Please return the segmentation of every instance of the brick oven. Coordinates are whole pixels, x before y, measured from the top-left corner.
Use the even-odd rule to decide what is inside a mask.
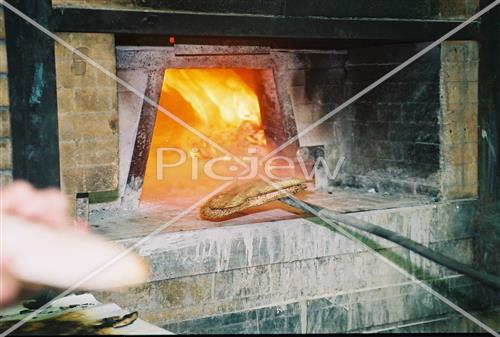
[[[200,220],[197,207],[176,219],[189,206],[219,185],[205,177],[192,181],[193,164],[202,165],[224,154],[174,120],[178,118],[239,156],[262,156],[299,135],[282,151],[276,165],[292,163],[282,174],[310,178],[310,191],[303,199],[381,225],[464,263],[498,273],[494,243],[487,235],[496,229],[491,210],[495,202],[497,142],[495,132],[498,81],[494,76],[498,53],[498,10],[477,20],[302,136],[304,130],[486,5],[479,1],[382,1],[376,6],[368,1],[305,2],[292,0],[247,1],[43,0],[30,8],[19,1],[9,1],[51,30],[59,38],[100,65],[100,69],[4,10],[6,39],[1,46],[0,76],[2,129],[2,185],[15,178],[27,179],[40,186],[58,186],[68,195],[75,216],[87,220],[95,232],[130,246],[158,229],[163,228],[137,249],[152,262],[151,282],[124,293],[98,293],[99,297],[138,311],[144,319],[178,333],[218,333],[483,331],[462,320],[451,307],[425,291],[416,281],[380,261],[377,256],[338,233],[330,232],[278,202],[221,222]],[[369,236],[364,239],[372,249],[466,308],[491,318],[496,299],[488,288],[386,241]],[[16,32],[47,52],[26,54],[12,36]],[[166,146],[186,150],[185,164],[172,167],[184,154],[161,152]],[[218,162],[223,176],[234,176],[230,159]],[[482,37],[485,27],[492,27],[491,37]]]

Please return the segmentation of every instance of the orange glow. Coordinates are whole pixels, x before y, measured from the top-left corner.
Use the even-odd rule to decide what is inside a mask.
[[[256,85],[259,78],[258,70],[242,69],[166,69],[159,104],[173,114],[180,118],[218,144],[240,158],[249,156],[248,148],[254,148],[254,156],[262,157],[274,147],[264,133]],[[174,121],[159,110],[156,119],[143,188],[142,201],[161,201],[200,196],[208,193],[225,182],[208,177],[204,169],[204,164],[215,158],[222,158],[213,167],[214,171],[221,176],[230,177],[241,173],[241,167],[213,146]],[[174,164],[179,160],[181,155],[171,150],[162,153],[162,158],[157,158],[158,148],[177,148],[186,153],[186,160],[184,164],[173,167],[165,167],[159,172],[158,159],[165,165]],[[162,179],[158,179],[159,175],[163,175]]]

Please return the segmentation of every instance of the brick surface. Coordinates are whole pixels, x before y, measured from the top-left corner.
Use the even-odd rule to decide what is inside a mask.
[[[359,188],[373,188],[382,192],[423,193],[435,195],[439,187],[433,177],[439,169],[439,119],[440,107],[439,96],[440,52],[438,48],[362,97],[342,113],[346,119],[334,118],[334,130],[341,131],[334,141],[335,146],[340,147],[343,151],[335,151],[347,157],[339,179],[333,183],[347,184]],[[351,97],[418,51],[423,45],[402,45],[404,46],[376,47],[348,51],[347,55],[344,100]],[[327,155],[332,162],[336,162],[339,157],[332,152]],[[350,136],[356,140],[351,142]]]
[[[0,108],[0,137],[9,137],[10,135],[10,112],[5,108]]]
[[[11,134],[10,121],[10,113],[8,107],[9,103],[8,88],[8,79],[7,72],[8,72],[5,40],[4,13],[3,8],[0,6],[0,137],[2,138],[0,141],[0,187],[4,186],[12,181],[12,151],[11,142],[9,138]]]
[[[0,170],[8,170],[12,169],[12,147],[10,139],[6,138],[2,138],[4,139],[0,139]]]
[[[370,253],[341,235],[325,232],[323,227],[311,227],[312,231],[299,235],[289,223],[274,224],[278,232],[262,226],[247,226],[263,237],[244,234],[247,244],[241,244],[240,238],[229,235],[227,258],[236,259],[235,255],[257,254],[251,262],[245,257],[238,259],[239,265],[225,266],[223,270],[191,269],[198,272],[185,276],[173,274],[166,279],[156,280],[126,292],[97,294],[100,300],[115,302],[133,310],[140,308],[144,319],[162,325],[177,333],[222,332],[255,332],[262,328],[269,332],[311,331],[320,332],[332,332],[349,331],[443,314],[453,310]],[[434,250],[468,264],[473,261],[472,225],[476,204],[469,201],[363,213],[358,217],[383,225],[424,244]],[[396,255],[402,267],[433,284],[440,285],[441,291],[449,290],[453,292],[452,300],[458,300],[467,308],[473,307],[475,294],[471,288],[478,287],[466,278],[448,277],[453,275],[450,271],[404,249],[388,244],[385,240],[377,239],[369,244],[393,259]],[[180,262],[171,256],[189,257],[197,243],[189,240],[190,247],[174,248],[170,243],[164,245],[164,257]],[[300,244],[309,239],[317,243],[320,236],[325,245],[312,246]],[[155,264],[159,272],[165,272],[165,262]],[[147,258],[159,259],[157,244],[154,253]],[[223,258],[214,250],[209,256],[213,258]],[[174,263],[175,268],[183,268],[183,263]],[[181,233],[182,237],[197,235],[192,233]],[[202,265],[203,261],[193,259],[194,264]],[[455,220],[466,219],[467,224]],[[269,240],[256,245],[263,238]],[[211,244],[206,242],[207,253]],[[251,242],[252,252],[247,251]],[[454,236],[463,239],[450,240]],[[340,315],[332,315],[332,310]],[[215,240],[217,235],[209,236]]]
[[[8,79],[6,75],[7,74],[0,74],[0,106],[8,106],[9,104],[9,100],[8,83]]]
[[[5,39],[5,35],[4,16],[4,10],[2,6],[0,9],[0,39]]]
[[[117,83],[111,79],[105,79],[96,68],[86,62],[80,56],[57,44],[55,49],[56,63],[60,148],[61,175],[63,181],[62,185],[65,192],[73,194],[79,192],[93,192],[113,190],[117,188],[118,170],[117,93]],[[115,70],[114,36],[107,34],[90,34],[60,33],[59,36],[74,47],[114,74]]]
[[[442,142],[440,183],[443,188],[443,197],[448,198],[456,198],[473,197],[477,195],[478,108],[478,85],[477,81],[478,67],[478,48],[476,42],[456,41],[443,43],[441,54],[442,65],[440,82],[441,90],[440,96],[442,109],[440,117],[441,130],[440,137]]]
[[[6,46],[4,41],[0,40],[0,73],[6,73],[7,71],[7,63]]]
[[[0,171],[0,188],[5,186],[12,182],[12,175],[11,170],[2,170],[4,171]]]

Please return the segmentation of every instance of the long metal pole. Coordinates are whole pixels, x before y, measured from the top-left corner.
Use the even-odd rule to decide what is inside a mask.
[[[432,250],[406,237],[402,236],[397,233],[352,216],[337,213],[331,210],[308,203],[301,200],[299,201],[292,197],[286,197],[279,200],[291,206],[309,213],[311,209],[315,211],[318,216],[326,218],[338,223],[352,227],[386,239],[410,250],[430,260],[462,274],[477,280],[489,286],[500,290],[500,277],[481,271],[475,269],[469,266]],[[334,228],[329,223],[328,226]]]

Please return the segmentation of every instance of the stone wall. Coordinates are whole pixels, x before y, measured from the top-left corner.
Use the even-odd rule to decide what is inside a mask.
[[[372,188],[379,192],[395,192],[411,194],[424,194],[445,198],[461,198],[477,196],[478,81],[478,59],[477,43],[469,41],[452,41],[435,48],[388,80],[381,84],[308,134],[300,140],[302,146],[325,145],[325,155],[332,168],[342,156],[346,159],[338,177],[331,184],[367,189]],[[336,68],[332,61],[330,68],[321,69],[318,76],[304,76],[315,71],[316,65],[305,65],[306,70],[290,70],[292,105],[299,131],[363,89],[423,48],[425,44],[415,45],[396,45],[355,49],[349,49]],[[327,79],[324,85],[322,78]]]
[[[448,48],[462,42],[449,42],[443,51],[437,47],[352,104],[299,138],[299,146],[315,150],[322,146],[331,172],[341,157],[346,158],[339,175],[331,184],[393,193],[420,194],[449,198],[471,197],[476,195],[474,190],[477,182],[477,61],[457,62],[450,59]],[[286,137],[291,138],[426,46],[426,44],[404,44],[355,49],[322,51],[314,50],[263,50],[257,55],[241,55],[237,57],[221,55],[176,55],[175,48],[124,48],[119,52],[120,69],[159,69],[182,66],[271,68],[274,73]],[[455,58],[465,57],[463,48],[454,52]]]
[[[367,189],[373,188],[379,192],[439,195],[440,145],[440,125],[438,121],[440,110],[439,85],[440,81],[440,49],[436,48],[332,117],[298,138],[302,147],[324,146],[326,158],[331,172],[341,157],[346,158],[338,177],[330,184]],[[293,111],[298,133],[322,117],[422,49],[427,44],[406,44],[331,51],[276,51],[274,57],[277,69],[275,73],[279,88],[286,88],[279,93],[283,109]]]
[[[440,184],[443,197],[452,199],[477,196],[478,182],[478,77],[478,46],[476,41],[447,41],[442,44],[441,53],[440,99],[441,103],[440,123],[441,127],[440,136],[441,145],[440,158],[441,167]]]
[[[303,219],[291,220],[184,232],[160,234],[139,247],[139,253],[150,260],[152,269],[151,282],[125,293],[99,293],[98,298],[103,301],[112,301],[132,310],[138,310],[142,318],[177,333],[350,332],[398,325],[402,322],[414,322],[455,312],[451,308],[385,262],[367,248],[376,250],[398,266],[431,284],[441,293],[466,309],[481,309],[488,304],[476,298],[481,288],[478,283],[431,262],[392,243],[372,236],[361,235],[366,246]],[[427,205],[354,213],[350,214],[397,232],[464,263],[473,263],[474,230],[473,225],[476,202],[471,199]],[[121,240],[124,245],[134,245],[140,238]]]
[[[119,169],[118,148],[117,83],[100,71],[63,46],[57,43],[55,47],[58,112],[61,179],[61,186],[64,192],[75,197],[76,193],[94,192],[116,190],[118,186],[118,173]],[[113,74],[116,72],[116,64],[113,35],[107,34],[85,34],[59,33],[58,36]]]
[[[334,117],[333,134],[326,148],[327,157],[333,166],[342,155],[347,160],[334,184],[367,189],[373,188],[379,192],[401,192],[409,194],[438,194],[438,183],[436,177],[439,167],[439,74],[440,65],[439,48],[436,48],[363,96]],[[346,75],[342,102],[349,99],[425,47],[425,43],[410,45],[392,45],[348,50],[346,65]]]
[[[12,181],[12,149],[10,135],[11,135],[10,128],[9,99],[8,88],[8,75],[6,50],[5,37],[5,33],[3,8],[0,8],[0,187],[5,185]]]
[[[294,117],[294,123],[299,134],[307,127],[335,108],[344,101],[345,73],[345,64],[347,57],[347,50],[332,50],[323,52],[319,51],[276,51],[274,58],[277,70],[276,75],[276,80],[281,91],[278,93],[282,102],[282,109],[290,112],[286,113]],[[322,145],[331,142],[334,117],[322,123],[313,129],[299,137],[299,146],[308,147]]]

